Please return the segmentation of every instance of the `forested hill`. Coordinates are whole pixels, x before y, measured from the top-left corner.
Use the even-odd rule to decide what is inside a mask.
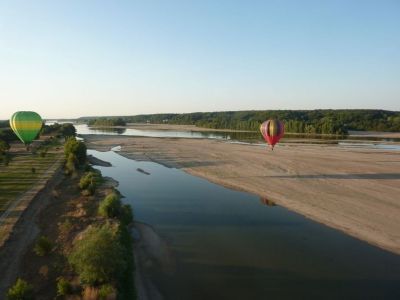
[[[344,134],[349,130],[396,131],[400,131],[400,112],[379,110],[269,110],[265,111],[238,111],[216,112],[207,112],[176,114],[157,114],[141,115],[121,117],[126,123],[143,123],[148,122],[153,123],[188,124],[211,128],[224,129],[251,130],[258,130],[260,123],[270,118],[277,118],[285,122],[285,126],[286,132],[301,133]]]

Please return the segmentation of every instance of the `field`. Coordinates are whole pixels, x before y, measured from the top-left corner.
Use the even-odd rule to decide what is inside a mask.
[[[1,245],[5,234],[16,221],[25,208],[35,196],[38,191],[40,191],[58,168],[62,160],[63,155],[61,149],[53,145],[43,155],[41,149],[34,154],[25,150],[24,146],[17,144],[11,146],[10,156],[10,160],[7,165],[3,160],[0,165],[0,245]]]

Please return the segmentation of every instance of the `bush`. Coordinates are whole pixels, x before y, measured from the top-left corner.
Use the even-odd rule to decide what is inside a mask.
[[[84,174],[80,180],[79,185],[79,186],[82,190],[87,189],[93,194],[94,191],[96,187],[100,184],[102,179],[100,171],[94,170],[89,172],[88,172]]]
[[[57,281],[57,295],[60,296],[65,296],[72,293],[72,287],[69,281],[62,277],[59,277]]]
[[[37,241],[34,248],[34,252],[39,256],[44,256],[50,253],[52,249],[53,245],[51,241],[46,237],[45,236],[41,236]]]
[[[105,300],[110,296],[116,293],[116,292],[113,286],[109,284],[105,284],[101,286],[98,293],[98,298],[101,300]]]
[[[76,172],[76,168],[77,160],[74,154],[70,153],[67,159],[65,166],[66,171],[65,169],[66,174],[71,175],[75,173]]]
[[[123,272],[125,268],[124,250],[120,243],[118,233],[109,223],[100,227],[94,227],[87,230],[81,240],[77,241],[68,257],[68,261],[80,277],[81,281],[91,285],[104,283],[108,283],[116,279],[119,273]]]
[[[93,195],[96,189],[96,188],[100,183],[102,179],[100,171],[94,170],[89,172],[88,172],[83,176],[82,177],[79,184],[79,187],[83,190],[82,193],[85,196]]]
[[[121,206],[122,206],[121,202],[120,197],[117,193],[113,192],[109,194],[101,201],[98,210],[99,215],[104,217],[111,218],[115,218],[119,216],[121,211]]]
[[[64,151],[66,158],[69,158],[71,154],[76,158],[76,162],[77,166],[79,165],[83,165],[86,161],[86,154],[87,150],[86,146],[83,142],[79,141],[74,137],[69,137],[66,142],[64,146]]]
[[[21,279],[18,279],[14,285],[8,290],[7,295],[7,299],[10,300],[30,300],[34,299],[34,297],[33,286],[29,284],[25,281]]]

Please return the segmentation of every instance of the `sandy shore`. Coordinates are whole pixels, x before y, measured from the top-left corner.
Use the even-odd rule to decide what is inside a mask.
[[[84,137],[90,148],[106,151],[114,146],[121,145],[122,149],[120,153],[124,156],[139,160],[152,160],[171,167],[180,168],[191,174],[205,178],[215,183],[256,194],[261,196],[319,222],[343,231],[351,235],[388,250],[400,254],[400,152],[383,150],[344,148],[328,145],[289,144],[277,146],[274,152],[258,145],[232,144],[222,141],[202,139],[183,139],[88,135]]]

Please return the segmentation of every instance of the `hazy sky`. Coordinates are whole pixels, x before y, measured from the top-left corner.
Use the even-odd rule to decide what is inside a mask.
[[[29,1],[0,1],[0,119],[4,119],[17,110],[35,110],[45,117],[75,117],[85,115],[132,115],[142,113],[266,109],[363,108],[376,108],[400,110],[400,0],[352,1],[297,1],[246,1],[223,0],[141,1]]]

